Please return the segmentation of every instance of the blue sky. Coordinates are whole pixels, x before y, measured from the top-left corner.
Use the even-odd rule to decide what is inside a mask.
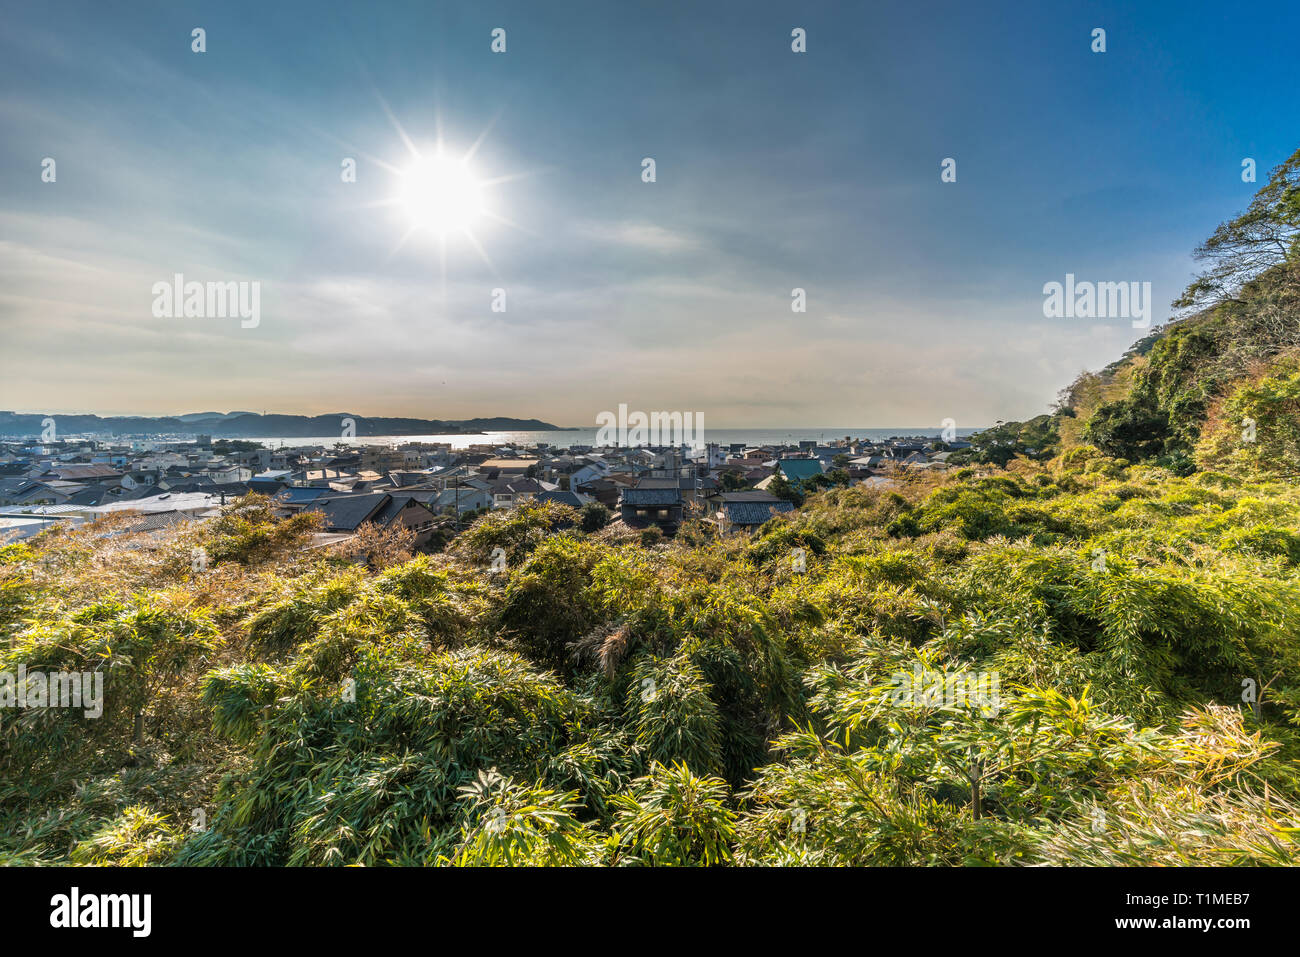
[[[1152,282],[1157,324],[1192,273],[1192,247],[1247,203],[1257,185],[1241,182],[1241,159],[1255,158],[1260,177],[1300,146],[1295,4],[1127,3],[383,3],[188,3],[12,5],[0,41],[0,407],[28,411],[156,414],[238,409],[446,417],[513,415],[583,426],[616,407],[697,411],[714,427],[979,425],[1037,414],[1082,369],[1104,366],[1138,336],[1127,319],[1045,319],[1042,286],[1072,273],[1084,280]],[[472,242],[455,235],[441,251],[392,201],[413,158],[388,113],[426,154],[440,134],[448,152],[473,152],[474,175],[493,182]],[[155,318],[151,286],[180,272],[189,280],[260,282],[261,321]],[[807,29],[807,53],[790,51],[791,28]],[[358,182],[341,182],[342,158],[358,159]],[[807,290],[807,313],[791,313],[792,288]],[[192,28],[207,30],[207,53],[191,52]],[[957,160],[957,182],[939,181],[944,157]],[[1092,28],[1106,29],[1107,52],[1090,51]],[[42,158],[57,160],[57,182],[41,182]],[[641,182],[642,157],[655,158],[657,182]],[[495,27],[506,29],[506,53],[489,49]],[[491,311],[492,289],[506,289],[506,312]]]

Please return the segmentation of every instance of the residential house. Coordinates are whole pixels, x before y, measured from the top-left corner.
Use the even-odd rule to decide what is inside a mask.
[[[36,469],[38,473],[30,477],[42,481],[54,480],[66,482],[75,482],[83,484],[120,484],[122,473],[108,465],[90,464],[68,464]]]
[[[535,496],[534,501],[539,504],[552,502],[578,509],[594,500],[589,497],[572,491],[558,489],[539,493]]]
[[[725,531],[739,530],[748,532],[762,525],[777,515],[794,511],[792,503],[760,490],[743,491],[719,493],[710,497],[709,502],[716,509],[711,520]]]
[[[202,493],[163,493],[135,500],[106,502],[91,506],[78,506],[78,512],[94,520],[109,515],[127,513],[156,514],[174,512],[185,518],[204,518],[217,514],[221,504],[219,496]]]
[[[428,546],[433,536],[434,523],[436,515],[426,504],[413,495],[389,494],[387,503],[371,520],[382,527],[401,526],[411,529],[414,534],[413,546],[417,549],[423,549]]]
[[[528,478],[499,479],[491,483],[491,493],[493,497],[493,508],[509,508],[531,501],[540,493],[554,489],[554,486]]]
[[[249,481],[253,474],[251,469],[239,465],[215,464],[197,473],[210,479],[216,484],[226,484]]]
[[[679,488],[685,505],[699,504],[718,490],[718,483],[713,478],[703,478],[693,472],[688,475],[680,475],[669,477],[645,477],[640,479],[636,485],[637,489],[662,488]]]
[[[621,492],[626,486],[609,478],[599,478],[577,485],[576,490],[579,494],[587,496],[611,509],[617,508]]]
[[[477,467],[480,472],[490,479],[505,479],[525,476],[530,469],[534,469],[541,463],[539,458],[488,458],[479,463]]]
[[[121,479],[122,487],[129,490],[144,486],[155,486],[161,480],[163,472],[159,469],[138,469],[123,472]]]
[[[437,512],[452,511],[462,514],[468,512],[491,507],[493,503],[491,492],[469,486],[447,488],[431,493],[427,504]]]
[[[435,515],[424,503],[409,495],[391,495],[387,491],[361,494],[345,494],[318,498],[305,507],[305,511],[316,511],[322,513],[324,531],[332,533],[355,533],[364,523],[372,523],[380,527],[400,526],[411,528],[415,533],[415,548],[424,548],[432,537]]]
[[[362,523],[372,520],[390,501],[391,497],[385,491],[365,494],[338,494],[319,497],[306,504],[303,510],[320,512],[323,516],[322,527],[328,532],[355,532]]]
[[[14,487],[10,487],[0,490],[0,504],[9,505],[65,505],[73,495],[89,487],[78,483],[53,480],[47,481],[34,481],[26,480]]]
[[[667,533],[674,533],[683,520],[684,502],[680,488],[674,484],[669,487],[637,488],[625,488],[620,496],[619,506],[622,522],[632,527],[645,527],[654,523]]]
[[[823,474],[825,470],[821,461],[817,459],[797,458],[779,459],[776,463],[776,469],[793,485],[799,485],[817,475]]]

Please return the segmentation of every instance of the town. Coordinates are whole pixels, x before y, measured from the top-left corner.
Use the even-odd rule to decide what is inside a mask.
[[[322,516],[316,544],[340,545],[368,524],[409,528],[417,551],[434,551],[480,515],[493,510],[553,502],[577,509],[597,528],[611,522],[672,536],[687,518],[699,518],[723,533],[745,533],[796,507],[806,493],[836,485],[889,486],[901,470],[946,469],[948,456],[971,443],[918,436],[869,441],[847,436],[828,445],[806,440],[794,445],[705,444],[699,447],[537,446],[479,444],[456,450],[448,443],[302,445],[268,449],[257,442],[198,436],[192,439],[136,439],[121,441],[90,436],[47,441],[31,438],[0,440],[0,538],[27,539],[56,523],[80,524],[127,512],[138,520],[126,526],[136,532],[159,531],[177,523],[212,519],[225,506],[251,493],[267,496],[282,517],[313,510]]]

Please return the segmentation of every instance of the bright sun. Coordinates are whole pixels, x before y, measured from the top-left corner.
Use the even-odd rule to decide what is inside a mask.
[[[487,176],[474,163],[474,156],[492,128],[492,123],[465,152],[445,149],[441,136],[425,150],[418,146],[389,111],[389,118],[409,153],[409,164],[404,168],[379,160],[374,160],[393,177],[388,197],[367,205],[386,207],[397,212],[406,222],[406,228],[389,255],[394,256],[417,235],[433,240],[438,249],[445,295],[449,252],[470,248],[495,274],[495,268],[481,241],[481,235],[498,224],[528,232],[501,213],[501,197],[494,195],[498,186],[527,174]]]
[[[468,232],[485,211],[483,184],[479,181],[466,161],[438,154],[419,160],[402,174],[398,201],[410,218],[412,227],[427,230],[443,237],[455,232]]]

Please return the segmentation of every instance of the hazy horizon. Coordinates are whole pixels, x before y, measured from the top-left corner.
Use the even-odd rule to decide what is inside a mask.
[[[257,411],[251,410],[233,410],[217,413],[224,416],[247,414],[266,416],[278,415],[311,417],[330,414],[349,415],[361,420],[409,417],[449,422],[494,419],[538,420],[553,426],[560,431],[598,431],[595,425],[551,422],[541,417],[491,413],[455,419],[439,419],[423,416],[393,416],[386,414],[368,414],[347,409],[335,409],[328,413],[305,414],[278,410]],[[740,432],[775,432],[788,429],[846,434],[855,430],[876,432],[893,429],[907,429],[941,431],[943,423],[936,424],[831,426],[800,424],[754,425],[715,424],[708,423],[707,428],[711,431]],[[96,415],[103,419],[120,418],[177,418],[207,413],[203,412],[142,413],[108,413],[80,410],[0,410],[22,415],[83,416]],[[956,429],[961,434],[988,428],[996,423],[967,424]],[[509,432],[529,432],[550,430],[487,430],[482,434],[499,434]],[[379,436],[363,436],[356,438],[374,438]],[[274,438],[297,438],[292,436]]]

